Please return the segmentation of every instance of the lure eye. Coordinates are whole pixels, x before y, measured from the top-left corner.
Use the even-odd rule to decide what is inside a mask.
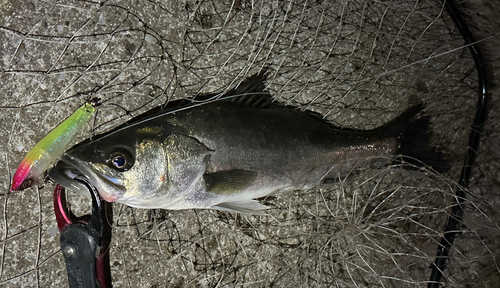
[[[131,155],[126,151],[116,151],[110,155],[107,161],[108,165],[118,171],[122,172],[126,171],[132,167],[134,163],[133,164],[133,159]]]
[[[31,179],[27,179],[25,180],[21,183],[20,188],[23,190],[32,186],[33,181]]]

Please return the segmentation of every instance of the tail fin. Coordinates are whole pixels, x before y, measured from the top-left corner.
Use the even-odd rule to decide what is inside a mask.
[[[442,153],[438,152],[433,148],[429,146],[429,119],[424,117],[414,118],[423,108],[423,103],[410,108],[404,112],[398,117],[386,125],[380,128],[382,133],[386,137],[397,137],[398,141],[398,148],[396,153],[403,156],[395,161],[402,163],[409,163],[403,167],[409,169],[415,169],[415,167],[430,166],[439,173],[447,172],[450,168],[444,159]]]

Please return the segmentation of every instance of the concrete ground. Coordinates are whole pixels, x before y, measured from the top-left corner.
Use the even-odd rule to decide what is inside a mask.
[[[111,253],[113,287],[426,287],[439,240],[442,235],[464,157],[477,97],[477,76],[471,56],[459,33],[439,1],[248,1],[244,0],[224,1],[7,1],[0,2],[0,126],[0,191],[0,287],[66,287],[67,278],[52,206],[53,182],[19,192],[9,193],[10,180],[22,158],[41,138],[82,104],[89,95],[102,99],[96,118],[84,128],[75,143],[108,130],[155,106],[204,93],[222,93],[236,86],[247,77],[267,68],[269,74],[266,85],[276,101],[319,112],[328,121],[340,127],[368,129],[383,125],[416,102],[425,102],[425,113],[431,120],[432,145],[443,152],[452,169],[443,175],[428,171],[409,171],[395,167],[354,171],[345,180],[304,191],[273,195],[263,200],[271,209],[263,217],[213,211],[191,211],[141,210],[115,204]],[[443,280],[446,287],[500,287],[500,270],[496,261],[499,251],[500,190],[499,113],[498,89],[500,9],[487,1],[467,0],[459,5],[484,52],[491,84],[490,110],[475,164],[461,233],[456,240]],[[88,210],[88,201],[78,195],[70,195],[71,208],[83,214]]]

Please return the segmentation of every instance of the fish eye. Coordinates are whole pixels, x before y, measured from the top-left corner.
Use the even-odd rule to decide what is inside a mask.
[[[111,160],[114,167],[121,169],[123,169],[127,163],[127,162],[126,158],[121,155],[117,155]]]
[[[132,167],[133,165],[133,159],[129,152],[127,151],[120,151],[122,150],[111,153],[107,161],[106,161],[111,168],[113,168],[118,171],[122,172],[126,171]]]

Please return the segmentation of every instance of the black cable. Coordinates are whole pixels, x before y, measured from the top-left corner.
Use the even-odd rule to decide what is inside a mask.
[[[479,144],[480,135],[486,116],[487,84],[487,76],[485,64],[481,53],[475,42],[473,36],[460,14],[453,0],[445,0],[445,7],[451,18],[461,34],[473,57],[478,75],[478,97],[475,116],[470,135],[468,147],[466,154],[459,181],[460,187],[456,190],[456,194],[448,221],[445,227],[444,235],[441,239],[440,243],[438,247],[436,257],[433,265],[428,288],[435,288],[440,287],[443,273],[446,268],[446,264],[450,249],[456,236],[460,231],[460,223],[462,220],[464,212],[465,195],[464,188],[468,187],[472,165],[474,162]]]

